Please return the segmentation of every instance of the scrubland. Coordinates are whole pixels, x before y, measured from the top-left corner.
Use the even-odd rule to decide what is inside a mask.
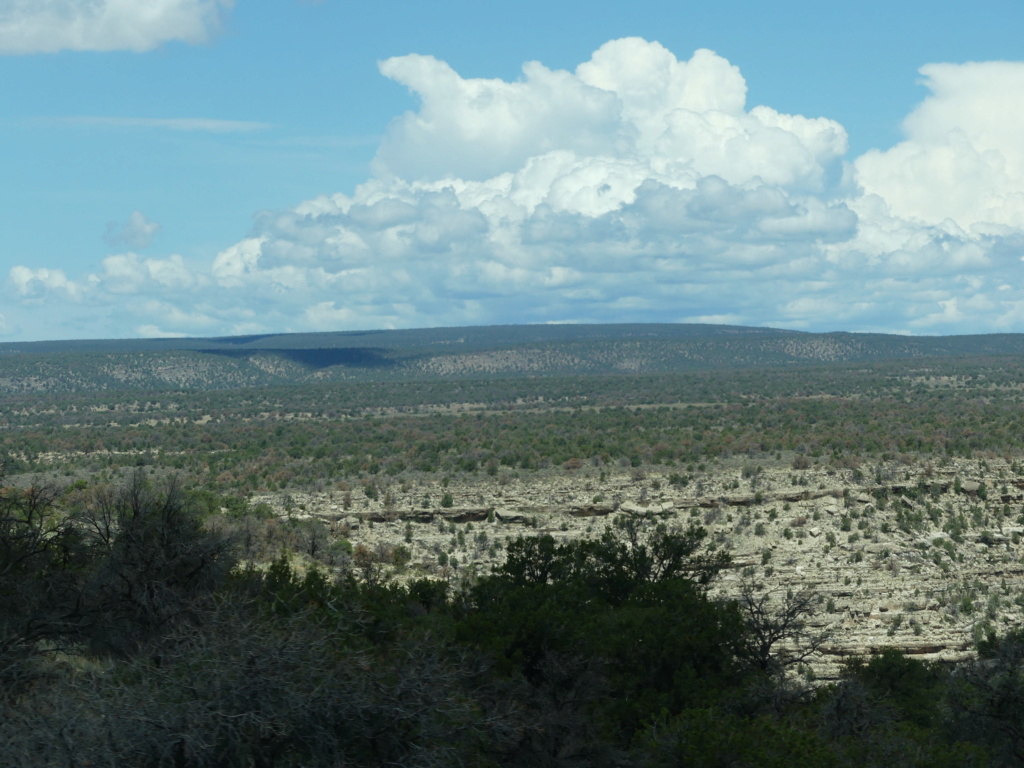
[[[669,374],[329,383],[206,391],[162,390],[10,395],[3,401],[4,477],[0,666],[5,682],[0,748],[19,764],[260,765],[677,765],[1017,765],[1022,757],[1024,574],[1020,561],[1024,523],[1024,364],[1000,356]]]

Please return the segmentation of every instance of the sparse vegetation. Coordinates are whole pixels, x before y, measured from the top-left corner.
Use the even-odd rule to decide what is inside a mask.
[[[413,377],[401,365],[360,368],[356,382],[332,380],[353,369],[353,356],[285,354],[298,378],[319,370],[318,381],[249,388],[253,354],[215,358],[236,366],[237,375],[199,365],[212,355],[180,350],[160,359],[203,382],[192,389],[158,389],[149,358],[107,360],[138,377],[102,379],[102,356],[57,358],[48,385],[8,385],[1,416],[7,459],[0,504],[0,746],[5,761],[24,766],[127,762],[140,765],[331,765],[452,765],[619,764],[1014,765],[1024,761],[1016,721],[1014,627],[1024,616],[1024,585],[1011,564],[1019,560],[1024,499],[1021,364],[1017,358],[927,358],[812,367],[708,370],[623,376],[549,369],[537,378],[468,378],[469,362],[452,378]],[[878,649],[879,638],[895,647],[938,654],[944,665]],[[11,382],[46,363],[25,357],[11,367]]]

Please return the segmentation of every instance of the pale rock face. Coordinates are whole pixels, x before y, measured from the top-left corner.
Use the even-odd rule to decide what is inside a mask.
[[[779,600],[790,590],[810,589],[821,598],[812,625],[831,629],[832,638],[812,663],[819,680],[837,674],[842,658],[893,646],[929,659],[953,660],[971,652],[974,624],[985,614],[987,597],[963,575],[969,573],[988,585],[1005,583],[1009,594],[997,609],[998,617],[1015,623],[1024,618],[1011,596],[1024,592],[1017,564],[1024,554],[1023,527],[1001,520],[1001,495],[992,491],[984,503],[976,496],[981,480],[961,481],[961,492],[954,492],[955,477],[980,477],[990,489],[1009,485],[1012,494],[1024,495],[1024,478],[1013,478],[1003,462],[989,460],[988,478],[976,462],[957,460],[939,472],[918,467],[877,467],[884,476],[910,479],[884,481],[888,503],[874,507],[874,481],[854,482],[848,471],[792,470],[789,466],[767,467],[758,481],[759,504],[744,486],[737,469],[702,476],[699,496],[693,484],[679,490],[654,471],[639,479],[625,470],[609,472],[601,483],[594,468],[527,473],[513,484],[485,477],[454,481],[447,488],[455,501],[451,508],[440,508],[440,478],[426,479],[406,495],[396,492],[393,507],[385,509],[380,501],[361,500],[348,512],[339,512],[330,497],[292,493],[293,499],[324,519],[338,521],[353,543],[405,543],[407,526],[411,525],[413,562],[421,573],[456,579],[458,572],[438,564],[438,553],[452,549],[452,521],[464,533],[467,544],[451,550],[463,568],[475,564],[485,569],[499,561],[505,543],[521,535],[549,534],[558,539],[599,534],[615,515],[652,515],[668,525],[702,524],[708,531],[708,541],[732,554],[734,567],[723,573],[714,591],[723,597],[736,596],[743,580],[753,580]],[[959,538],[941,528],[954,514],[975,515],[980,502],[989,522],[972,526]],[[900,524],[916,514],[921,522],[903,529]],[[420,503],[426,491],[435,502],[426,510]],[[282,500],[270,495],[263,500],[279,506]],[[919,480],[931,495],[918,496]],[[863,477],[874,478],[874,468],[864,468]],[[807,485],[790,485],[795,475]],[[838,504],[845,492],[851,506]]]

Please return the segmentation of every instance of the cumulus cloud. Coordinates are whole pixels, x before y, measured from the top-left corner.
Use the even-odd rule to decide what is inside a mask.
[[[633,179],[666,177],[684,184],[700,176],[715,174],[735,184],[757,179],[786,186],[820,189],[848,145],[844,128],[833,121],[784,115],[764,106],[745,112],[746,84],[738,69],[709,50],[698,50],[689,61],[681,61],[661,45],[633,37],[607,43],[573,73],[550,70],[536,61],[526,64],[519,82],[463,78],[443,62],[428,56],[412,55],[388,59],[380,64],[381,73],[404,85],[420,98],[420,108],[395,120],[386,133],[377,158],[379,172],[410,180],[453,178],[480,181],[519,171],[530,161],[547,157],[567,163],[569,157],[605,161],[604,170],[587,163],[587,168],[608,174],[616,171]]]
[[[1024,229],[1024,134],[1019,127],[1024,123],[1024,62],[989,62],[960,64],[933,64],[920,68],[931,94],[904,121],[906,140],[886,151],[872,150],[855,161],[857,177],[866,192],[882,197],[896,217],[932,225],[951,223],[965,231],[994,232]]]
[[[149,288],[159,291],[173,291],[190,290],[203,280],[193,274],[180,255],[173,255],[167,259],[141,259],[134,253],[107,256],[103,261],[101,274],[89,276],[89,284],[112,294],[137,294]]]
[[[77,298],[81,292],[81,286],[70,280],[64,271],[59,269],[38,268],[34,269],[21,265],[11,268],[8,277],[8,284],[13,290],[17,296],[31,300],[39,300],[48,295],[55,295],[65,298]]]
[[[224,13],[233,6],[233,0],[4,0],[0,5],[0,54],[52,53],[63,50],[92,51],[128,50],[138,52],[150,50],[170,41],[179,41],[194,44],[205,42],[218,28]]]
[[[835,329],[925,333],[1019,330],[1024,318],[1024,218],[1019,207],[1024,188],[1024,143],[1018,130],[1024,87],[1019,64],[930,65],[922,69],[932,94],[907,117],[905,141],[851,160],[844,128],[831,119],[784,114],[767,106],[747,106],[745,81],[737,68],[710,50],[681,59],[657,43],[631,38],[608,42],[570,73],[529,62],[516,82],[462,77],[443,61],[416,54],[382,61],[381,72],[415,93],[419,107],[394,119],[379,148],[372,177],[352,192],[310,199],[289,210],[261,214],[253,231],[202,265],[177,258],[143,259],[133,251],[108,257],[98,271],[73,280],[58,271],[17,267],[9,276],[8,289],[24,308],[49,301],[67,314],[107,306],[102,334],[215,334],[528,322],[716,321],[820,330]]]

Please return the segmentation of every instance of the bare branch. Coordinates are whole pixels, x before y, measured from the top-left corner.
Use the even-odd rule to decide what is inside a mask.
[[[804,663],[820,649],[831,637],[830,629],[812,630],[809,621],[815,614],[816,593],[809,590],[778,592],[764,592],[758,595],[753,584],[746,580],[741,586],[738,604],[744,616],[748,631],[741,653],[748,663],[760,671],[773,674],[778,674],[795,665]]]

